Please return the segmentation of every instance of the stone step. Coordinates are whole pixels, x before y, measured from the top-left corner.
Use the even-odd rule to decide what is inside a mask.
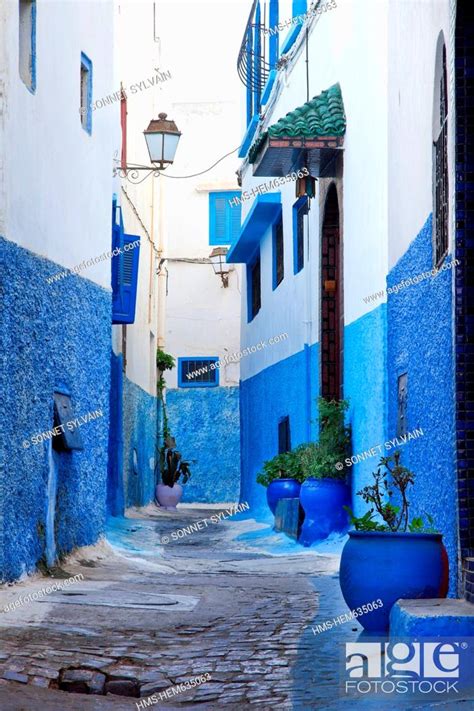
[[[474,636],[474,604],[462,599],[413,599],[409,600],[398,600],[392,609],[390,616],[390,637],[399,638],[460,638]]]

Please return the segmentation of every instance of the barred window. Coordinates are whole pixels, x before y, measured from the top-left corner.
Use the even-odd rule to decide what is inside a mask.
[[[284,235],[282,217],[278,221],[274,226],[273,231],[273,253],[274,251],[273,260],[273,289],[275,289],[282,281],[284,277]]]
[[[258,255],[253,263],[247,266],[248,292],[248,320],[250,323],[260,310],[261,306],[261,280],[260,257],[260,253]]]
[[[434,93],[437,98],[439,117],[438,133],[434,141],[434,215],[434,258],[435,266],[439,266],[448,252],[448,201],[449,197],[448,182],[447,148],[448,112],[447,85],[446,56],[446,49],[443,44],[442,53],[442,64],[437,73],[439,77],[439,91]]]
[[[304,217],[308,214],[309,206],[309,202],[307,197],[300,197],[293,206],[293,220],[294,264],[294,273],[296,274],[302,270],[304,266]]]
[[[178,357],[178,385],[181,387],[204,387],[215,386],[219,384],[218,375],[219,371],[216,366],[218,358],[214,356],[212,357]]]

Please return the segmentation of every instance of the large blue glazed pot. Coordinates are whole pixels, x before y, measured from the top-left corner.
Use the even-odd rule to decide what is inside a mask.
[[[302,485],[300,493],[300,501],[305,513],[305,517],[299,540],[306,547],[317,541],[326,539],[332,532],[342,532],[348,530],[348,516],[342,506],[350,504],[350,490],[344,481],[328,478],[317,479],[313,478],[307,478]]]
[[[446,597],[447,591],[448,561],[441,534],[350,531],[348,540],[343,549],[340,566],[340,584],[343,596],[351,611],[380,599],[384,605],[373,610],[356,618],[366,630],[380,632],[388,630],[390,610],[398,599],[433,598]]]
[[[301,485],[296,479],[288,478],[274,479],[267,488],[267,502],[273,514],[275,515],[278,502],[281,498],[298,498],[299,496]]]

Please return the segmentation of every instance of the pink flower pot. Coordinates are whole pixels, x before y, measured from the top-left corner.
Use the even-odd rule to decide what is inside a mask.
[[[177,483],[172,487],[162,484],[157,484],[155,492],[155,497],[159,504],[161,506],[167,510],[175,510],[182,496],[183,490],[182,486]]]

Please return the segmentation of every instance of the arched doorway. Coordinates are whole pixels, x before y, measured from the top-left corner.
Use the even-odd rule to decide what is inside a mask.
[[[456,330],[455,350],[456,372],[456,440],[457,458],[460,548],[463,561],[469,557],[474,557],[474,430],[472,424],[474,417],[474,308],[471,292],[474,281],[474,219],[472,208],[474,202],[474,184],[471,177],[474,160],[474,146],[472,140],[474,129],[474,117],[471,105],[474,92],[474,60],[472,50],[474,39],[474,28],[470,16],[471,4],[464,0],[457,2],[455,46],[455,99],[456,103],[455,150],[456,171],[455,202],[456,221],[455,238],[455,256],[459,260],[455,272],[455,308]],[[471,584],[464,589],[467,599],[474,603],[474,569],[464,565],[466,581]]]
[[[341,300],[342,286],[341,280],[340,231],[339,206],[336,186],[332,182],[327,193],[325,202],[321,241],[320,333],[321,355],[321,395],[327,399],[340,399],[342,394],[342,334],[341,330],[342,310]]]

